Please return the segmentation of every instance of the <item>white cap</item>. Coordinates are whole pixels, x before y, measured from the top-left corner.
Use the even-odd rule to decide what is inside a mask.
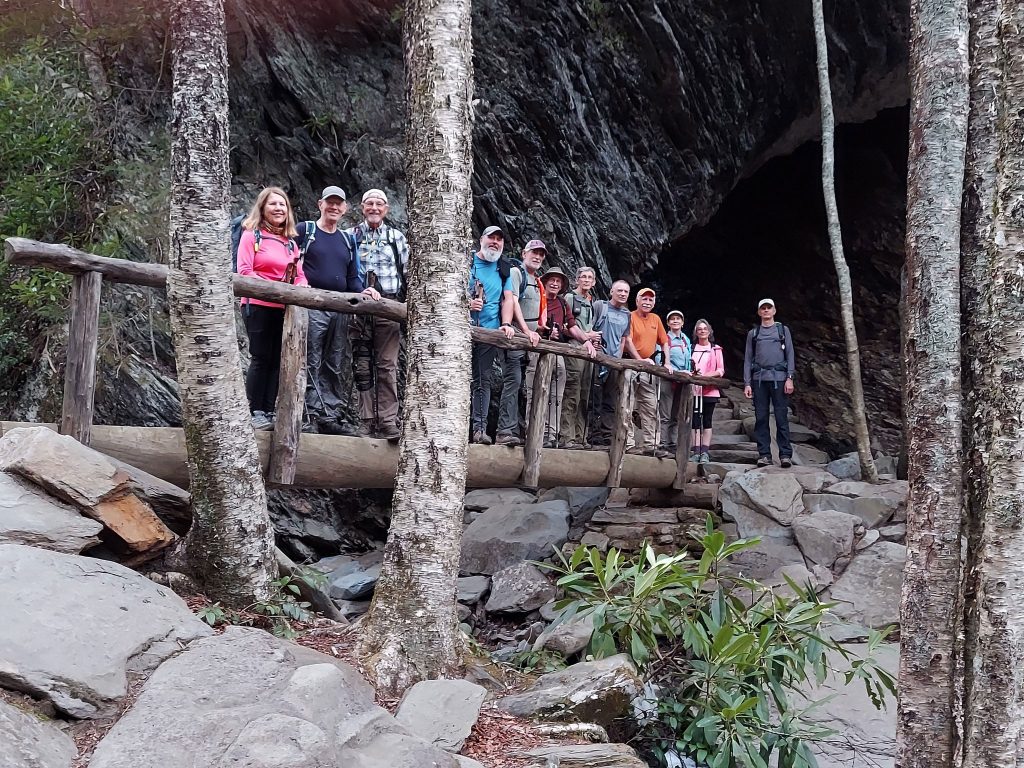
[[[774,308],[776,303],[770,298],[763,298],[758,302],[757,307],[758,311],[763,305],[767,304]]]
[[[384,191],[375,188],[367,191],[362,195],[361,202],[365,203],[368,199],[377,198],[381,200],[386,204],[388,204],[388,198]]]

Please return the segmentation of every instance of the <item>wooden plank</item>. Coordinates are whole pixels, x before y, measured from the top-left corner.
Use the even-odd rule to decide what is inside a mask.
[[[693,407],[692,385],[683,383],[677,406],[677,418],[676,477],[673,484],[673,488],[682,489],[685,485],[692,440],[692,431],[691,427]]]
[[[275,407],[276,413],[275,424],[272,436],[268,477],[270,484],[289,485],[294,481],[303,413],[306,385],[307,309],[293,305],[286,307],[282,341],[282,350],[278,394]]]
[[[615,401],[614,426],[609,451],[609,468],[605,486],[613,488],[621,486],[623,467],[623,458],[625,454],[628,432],[633,429],[632,419],[633,391],[634,375],[627,371],[622,371],[616,374],[616,378],[612,393]]]
[[[527,415],[526,437],[524,445],[524,465],[522,483],[528,487],[537,487],[540,476],[543,444],[547,421],[548,405],[552,381],[552,375],[557,359],[553,353],[540,354],[535,371],[530,411]]]
[[[74,438],[85,445],[89,445],[94,410],[95,376],[98,342],[98,329],[102,276],[99,272],[85,272],[75,275],[71,295],[71,307],[60,432]]]

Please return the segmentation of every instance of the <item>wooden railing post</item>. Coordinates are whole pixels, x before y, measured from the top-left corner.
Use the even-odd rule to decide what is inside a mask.
[[[290,305],[286,307],[282,343],[282,351],[275,419],[268,472],[268,482],[280,485],[289,485],[294,483],[306,387],[307,325],[307,310],[301,306]]]
[[[101,272],[89,271],[75,275],[71,295],[71,305],[60,433],[71,436],[86,446],[90,443],[94,409],[95,377],[98,342],[98,327],[102,279]]]
[[[685,488],[687,467],[690,457],[692,438],[692,431],[691,427],[693,408],[692,384],[683,383],[680,390],[676,415],[677,421],[676,464],[677,470],[673,488],[680,489]]]
[[[615,372],[615,381],[612,391],[615,403],[614,422],[614,427],[609,450],[609,469],[605,485],[612,488],[620,486],[621,480],[623,459],[625,452],[629,431],[633,429],[632,417],[633,407],[633,383],[636,372],[629,370],[621,370]]]
[[[524,447],[524,464],[522,483],[528,487],[537,487],[540,478],[542,452],[547,423],[548,405],[553,370],[557,361],[554,354],[542,353],[539,357],[534,376],[530,410],[527,416],[527,423]]]

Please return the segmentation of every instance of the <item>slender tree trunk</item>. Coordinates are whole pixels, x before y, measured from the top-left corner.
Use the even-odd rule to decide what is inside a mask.
[[[175,0],[172,11],[173,67],[170,241],[168,292],[179,385],[181,390],[194,520],[185,544],[189,562],[211,597],[236,606],[270,595],[270,582],[276,572],[273,530],[267,512],[265,490],[242,382],[236,338],[229,254],[229,207],[227,54],[222,0]]]
[[[963,352],[969,419],[965,434],[968,459],[967,499],[970,516],[970,586],[965,646],[964,739],[964,768],[998,768],[1024,765],[1024,561],[1024,374],[1024,117],[1024,9],[1019,0],[971,0],[971,100],[967,195],[963,238],[964,300],[967,345]]]
[[[407,146],[411,231],[411,264],[405,401],[392,519],[382,567],[361,647],[377,677],[378,689],[397,694],[419,680],[451,676],[459,672],[462,646],[458,629],[456,591],[461,542],[469,418],[470,329],[465,294],[467,275],[465,244],[469,240],[472,158],[471,104],[473,79],[470,0],[409,0],[405,16],[406,77],[410,117]]]
[[[878,475],[872,454],[865,407],[858,340],[854,319],[852,287],[849,268],[845,258],[835,190],[835,161],[834,156],[835,122],[830,84],[826,36],[822,0],[812,0],[822,124],[822,184],[827,216],[830,245],[838,281],[840,305],[847,352],[847,361],[850,377],[850,391],[857,448],[863,478],[872,483],[878,483]]]
[[[960,374],[960,225],[968,109],[966,0],[912,0],[910,68],[912,86],[907,213],[905,380],[904,399],[909,487],[906,565],[901,606],[900,696],[897,720],[897,764],[903,768],[945,768],[952,765],[954,752],[955,652],[958,627],[962,494],[962,412]]]

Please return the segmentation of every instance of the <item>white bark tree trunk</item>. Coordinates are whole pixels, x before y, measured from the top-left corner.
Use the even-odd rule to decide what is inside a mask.
[[[1024,8],[1018,0],[971,0],[971,107],[963,254],[966,345],[964,356],[968,426],[965,432],[968,479],[966,486],[971,528],[964,684],[964,768],[991,768],[1024,765],[1024,560],[1020,555],[1024,550],[1024,114]]]
[[[909,487],[907,530],[907,558],[901,604],[900,696],[897,719],[897,764],[903,768],[947,768],[954,756],[955,644],[958,628],[962,490],[962,413],[960,371],[960,224],[968,109],[966,0],[912,0],[910,68],[912,88],[908,177],[905,318],[905,376],[904,399]]]
[[[878,473],[872,456],[863,389],[858,339],[854,320],[852,288],[849,268],[845,258],[835,190],[835,161],[834,156],[835,122],[830,83],[827,46],[822,0],[812,0],[822,127],[822,185],[827,216],[830,245],[838,281],[840,305],[847,352],[847,361],[850,377],[850,392],[858,456],[863,478],[870,483],[878,483]]]
[[[407,145],[411,221],[408,338],[402,433],[392,519],[381,572],[362,641],[362,650],[377,678],[378,690],[399,694],[418,680],[452,676],[460,670],[462,645],[458,629],[456,591],[461,542],[468,435],[471,344],[465,287],[468,278],[466,256],[471,209],[473,67],[470,0],[412,0],[406,5],[404,42],[410,118]]]
[[[273,528],[269,519],[259,459],[246,402],[237,347],[229,254],[228,71],[223,0],[175,0],[172,10],[173,68],[170,236],[168,295],[186,438],[194,520],[185,543],[188,560],[210,597],[238,607],[268,596],[276,569]]]

